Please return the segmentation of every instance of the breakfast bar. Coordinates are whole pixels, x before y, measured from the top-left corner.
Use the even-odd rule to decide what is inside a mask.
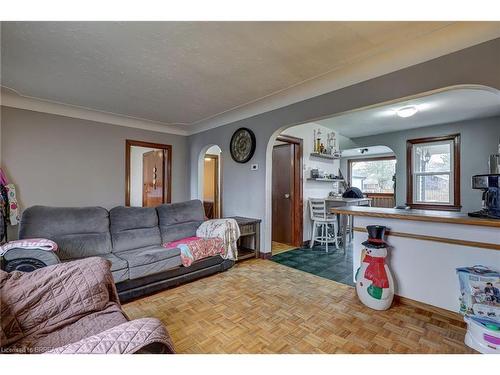
[[[333,208],[329,211],[336,214],[354,217],[353,238],[353,267],[354,275],[359,267],[363,241],[367,239],[366,225],[382,225],[387,227],[387,241],[390,245],[388,263],[393,273],[395,282],[395,293],[400,296],[453,311],[458,311],[459,288],[455,268],[467,266],[481,265],[495,269],[500,269],[500,219],[474,218],[462,213],[443,211],[350,206]]]

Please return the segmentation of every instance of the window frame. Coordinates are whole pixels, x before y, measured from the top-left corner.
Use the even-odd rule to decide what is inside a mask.
[[[397,159],[395,155],[394,155],[389,156],[369,157],[364,157],[358,158],[348,159],[348,169],[347,167],[348,174],[347,179],[349,186],[352,186],[352,165],[356,162],[382,161],[383,160],[395,160],[397,164]],[[395,196],[395,191],[392,192],[394,193],[367,193],[362,191],[363,194],[368,194],[371,196]]]
[[[460,134],[451,134],[451,135],[413,139],[407,140],[407,195],[406,204],[412,208],[433,210],[454,211],[460,211],[461,207],[460,198],[461,200],[460,187]],[[434,143],[450,143],[450,162],[452,165],[449,172],[426,172],[414,173],[414,147]],[[447,173],[450,177],[449,183],[450,189],[450,202],[445,204],[424,202],[420,203],[414,201],[415,193],[415,180],[417,176],[428,175],[446,175]]]

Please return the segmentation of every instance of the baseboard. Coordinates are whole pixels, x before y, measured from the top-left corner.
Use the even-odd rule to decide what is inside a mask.
[[[259,252],[258,258],[259,257],[261,259],[268,259],[272,258],[272,253],[270,252],[265,253],[263,252]]]
[[[458,313],[428,304],[408,298],[397,295],[394,296],[394,301],[400,304],[419,308],[439,314],[451,319],[463,322],[463,316]],[[465,321],[463,324],[465,325]]]

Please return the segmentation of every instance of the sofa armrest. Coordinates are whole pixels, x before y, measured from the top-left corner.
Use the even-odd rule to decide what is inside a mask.
[[[174,349],[169,335],[166,329],[158,319],[152,318],[142,318],[127,322],[111,328],[98,334],[64,346],[53,349],[45,353],[60,354],[132,354],[174,353]]]
[[[2,264],[1,268],[7,272],[11,272],[17,270],[25,272],[30,272],[36,269],[60,263],[60,260],[55,252],[36,249],[12,248],[5,253],[2,257]]]

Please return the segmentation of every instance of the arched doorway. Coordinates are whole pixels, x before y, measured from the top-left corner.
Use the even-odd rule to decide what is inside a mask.
[[[387,147],[397,158],[395,183],[392,197],[377,197],[376,205],[385,206],[404,206],[408,192],[407,185],[407,166],[405,162],[406,158],[407,148],[403,137],[387,136],[386,133],[408,131],[420,128],[424,129],[429,126],[443,124],[444,103],[448,103],[446,112],[450,115],[447,121],[452,124],[462,120],[470,119],[471,113],[475,113],[475,118],[486,106],[481,110],[475,107],[478,103],[489,103],[497,109],[498,90],[493,88],[481,85],[463,84],[433,90],[370,105],[363,107],[313,119],[309,123],[324,125],[335,131],[343,137],[339,138],[343,161],[341,161],[343,177],[348,180],[347,150],[350,149],[356,155],[363,157],[362,150],[367,148],[371,151],[381,146]],[[272,157],[273,147],[277,137],[294,124],[281,127],[270,136],[266,149],[265,204],[265,211],[263,227],[264,239],[264,248],[268,249],[272,248],[272,180],[273,174]],[[421,123],[412,125],[411,117],[399,116],[398,109],[415,106],[423,116]],[[368,114],[374,115],[367,121],[361,121],[360,117]],[[470,181],[462,180],[462,191],[470,185]],[[492,115],[488,108],[488,114],[481,115],[486,117]],[[411,137],[418,138],[417,134]],[[310,144],[304,140],[305,145]]]
[[[222,149],[217,145],[211,145],[204,148],[200,154],[199,167],[199,179],[198,198],[203,201],[206,217],[210,219],[222,217],[222,170],[221,166],[222,162]]]

